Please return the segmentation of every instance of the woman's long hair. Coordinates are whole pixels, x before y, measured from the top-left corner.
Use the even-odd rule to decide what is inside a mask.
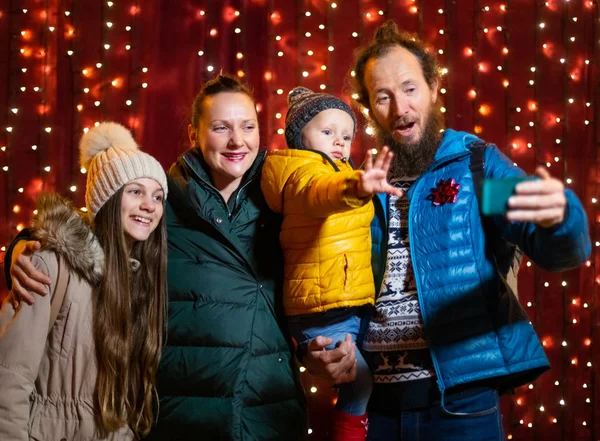
[[[135,243],[129,251],[121,220],[121,204],[123,191],[122,187],[98,212],[94,221],[94,231],[105,252],[104,277],[94,297],[94,319],[93,328],[98,370],[96,393],[98,423],[105,436],[128,424],[138,438],[147,435],[153,423],[153,399],[155,395],[155,380],[163,343],[167,294],[166,271],[167,250],[166,245],[166,223],[163,215],[157,227],[146,241]],[[140,261],[140,268],[136,271],[132,271],[130,257]]]

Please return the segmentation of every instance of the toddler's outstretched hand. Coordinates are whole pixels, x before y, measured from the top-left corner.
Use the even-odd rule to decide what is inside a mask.
[[[389,184],[387,180],[387,176],[393,155],[393,152],[389,151],[389,147],[383,147],[373,164],[373,155],[370,149],[366,152],[364,165],[364,169],[361,174],[357,194],[358,198],[365,198],[378,193],[385,193],[400,197],[404,195],[403,191]]]

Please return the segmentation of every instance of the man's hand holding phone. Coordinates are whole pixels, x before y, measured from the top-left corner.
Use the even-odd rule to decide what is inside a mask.
[[[566,209],[566,201],[564,185],[560,180],[553,178],[545,167],[539,166],[536,170],[537,178],[514,178],[495,180],[486,180],[483,185],[482,206],[483,213],[487,215],[505,214],[508,220],[518,222],[532,222],[545,228],[549,228],[560,223],[564,220]]]

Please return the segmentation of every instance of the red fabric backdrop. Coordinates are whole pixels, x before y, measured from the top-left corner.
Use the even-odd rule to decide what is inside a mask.
[[[446,0],[209,0],[84,1],[66,0],[0,0],[0,257],[13,234],[29,222],[37,193],[43,189],[56,189],[83,204],[84,174],[80,172],[76,145],[84,129],[98,121],[117,120],[131,127],[140,144],[167,168],[188,146],[186,132],[192,99],[203,81],[221,70],[242,76],[253,86],[259,107],[263,147],[284,147],[283,129],[287,94],[293,86],[300,85],[349,97],[347,87],[354,49],[370,39],[375,29],[387,18],[392,18],[402,27],[418,34],[432,45],[445,69],[443,97],[448,127],[476,132],[502,149],[528,172],[542,162],[581,197],[591,220],[592,240],[596,242],[599,126],[598,122],[599,10],[596,0],[514,0],[510,1]],[[510,440],[596,440],[600,435],[597,374],[600,361],[597,348],[599,306],[596,302],[598,253],[595,248],[590,262],[579,270],[551,275],[525,261],[520,278],[521,299],[545,345],[553,367],[549,373],[504,400],[504,423]],[[333,397],[329,384],[302,374],[312,411],[311,426],[313,439],[322,439]],[[374,144],[362,126],[353,150],[355,162]]]

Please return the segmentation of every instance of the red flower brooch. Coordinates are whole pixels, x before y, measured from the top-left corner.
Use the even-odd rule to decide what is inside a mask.
[[[432,200],[433,205],[439,206],[448,203],[455,203],[457,199],[458,192],[460,188],[460,184],[457,184],[454,179],[449,179],[445,180],[441,180],[438,182],[436,188],[431,189],[431,194],[428,199]]]

